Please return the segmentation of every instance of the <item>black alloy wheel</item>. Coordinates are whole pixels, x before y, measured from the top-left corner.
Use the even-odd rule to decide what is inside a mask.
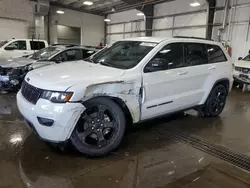
[[[102,98],[97,98],[99,99],[94,99],[86,103],[86,109],[80,118],[72,135],[71,140],[74,146],[81,152],[86,155],[91,156],[99,156],[106,155],[117,147],[120,143],[123,137],[125,130],[125,118],[123,113],[120,107],[110,99]]]
[[[222,85],[216,85],[218,86],[214,87],[210,94],[208,99],[207,100],[205,104],[204,110],[205,112],[205,116],[210,116],[214,117],[219,115],[223,110],[225,106],[228,93],[227,89]]]

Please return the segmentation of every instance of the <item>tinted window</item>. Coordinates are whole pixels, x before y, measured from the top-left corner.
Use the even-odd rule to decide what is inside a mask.
[[[250,55],[247,56],[242,60],[246,61],[250,61]]]
[[[45,43],[43,42],[34,41],[30,41],[31,50],[39,50],[45,48]]]
[[[102,65],[116,68],[121,69],[129,69],[135,67],[152,49],[158,44],[156,43],[147,42],[133,41],[119,41],[97,53],[91,58],[86,60],[94,63],[98,63]]]
[[[6,47],[14,48],[12,49],[16,50],[26,50],[27,49],[26,45],[26,41],[17,41],[13,42]]]
[[[60,56],[60,59],[63,61],[67,61],[82,60],[83,58],[83,53],[81,49],[70,49],[72,50],[68,50],[63,52],[56,57],[54,58],[57,59],[58,59],[58,56]]]
[[[93,50],[83,50],[83,59],[87,58],[94,54],[95,53],[97,52]]]
[[[170,69],[173,69],[183,67],[185,66],[184,59],[184,48],[183,44],[179,43],[174,43],[166,46],[157,53],[154,57],[148,64],[145,68],[144,72],[152,72]],[[153,65],[153,69],[152,67]]]
[[[227,59],[224,54],[222,50],[219,46],[213,45],[207,45],[208,57],[209,63],[214,63],[223,62],[227,61]]]
[[[208,57],[207,50],[205,44],[193,43],[186,43],[186,61],[189,66],[194,66],[199,65],[208,64]]]

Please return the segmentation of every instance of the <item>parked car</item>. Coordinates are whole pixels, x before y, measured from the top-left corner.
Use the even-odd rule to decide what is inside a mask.
[[[46,67],[32,71],[27,74],[21,90],[17,93],[17,104],[20,111],[28,122],[29,127],[43,139],[50,142],[63,142],[70,140],[77,150],[88,156],[104,156],[118,147],[124,135],[126,123],[131,122],[136,123],[167,114],[192,108],[197,109],[205,116],[210,117],[218,116],[222,112],[225,105],[227,96],[232,84],[232,63],[230,57],[221,44],[211,41],[192,38],[172,38],[168,39],[143,37],[119,41],[97,53],[84,61],[68,63]]]
[[[244,84],[250,84],[250,50],[248,55],[244,58],[240,57],[239,56],[238,61],[235,62],[233,66],[234,70],[233,71],[234,83],[235,85]]]
[[[48,45],[47,41],[43,40],[27,39],[11,39],[13,40],[1,41],[0,42],[0,60],[7,60],[11,58],[15,58],[25,56],[30,55],[37,51],[46,47],[48,47]]]
[[[88,47],[72,45],[55,45],[42,49],[27,58],[21,57],[23,58],[17,58],[6,60],[0,61],[0,90],[11,91],[16,91],[20,89],[23,80],[28,71],[46,66],[59,63],[73,61],[82,60],[96,53],[99,49]]]

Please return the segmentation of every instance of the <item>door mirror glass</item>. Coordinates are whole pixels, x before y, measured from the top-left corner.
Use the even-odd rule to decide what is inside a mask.
[[[54,62],[55,60],[55,63],[59,63],[63,62],[63,59],[61,55],[59,55],[55,58]]]
[[[154,72],[168,69],[166,62],[166,60],[162,58],[155,58],[151,60],[145,68],[145,72]]]
[[[238,60],[242,60],[244,58],[240,57],[239,56]]]
[[[5,47],[5,50],[10,51],[16,49],[12,46],[9,46]]]

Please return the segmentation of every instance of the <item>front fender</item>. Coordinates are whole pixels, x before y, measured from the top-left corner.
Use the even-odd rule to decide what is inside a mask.
[[[139,80],[133,80],[131,81],[115,81],[100,83],[89,85],[86,89],[82,100],[83,102],[91,99],[96,97],[105,96],[113,97],[121,99],[127,106],[129,110],[134,123],[139,122],[141,117],[141,94],[140,96],[141,81]]]

